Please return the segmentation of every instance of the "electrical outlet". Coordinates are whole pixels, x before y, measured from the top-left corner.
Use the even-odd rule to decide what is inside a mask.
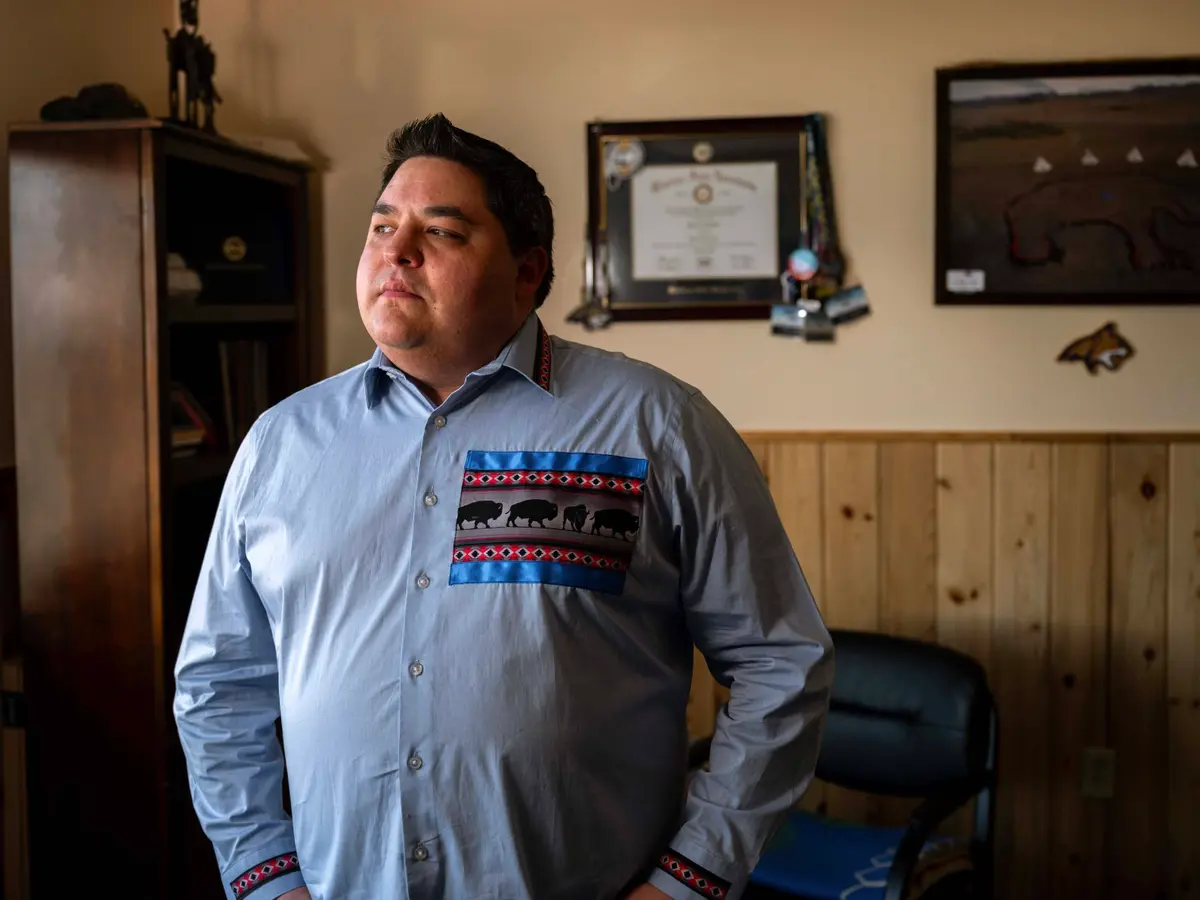
[[[1083,752],[1082,761],[1081,793],[1083,798],[1107,800],[1113,798],[1115,778],[1115,750],[1103,747],[1086,747]]]

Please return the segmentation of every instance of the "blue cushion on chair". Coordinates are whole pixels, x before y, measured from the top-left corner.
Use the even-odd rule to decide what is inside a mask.
[[[882,900],[893,855],[905,829],[864,826],[797,811],[790,815],[768,846],[751,876],[750,882],[810,900]],[[950,838],[935,838],[926,844],[915,872],[910,897],[915,898],[944,875],[970,868],[965,842]]]

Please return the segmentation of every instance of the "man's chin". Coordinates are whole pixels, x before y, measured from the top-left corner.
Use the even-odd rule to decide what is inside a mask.
[[[416,328],[407,323],[399,323],[394,321],[376,322],[374,327],[370,331],[370,335],[376,344],[386,348],[402,351],[417,349],[425,343],[427,335],[424,329]]]
[[[375,339],[375,343],[386,350],[392,350],[400,352],[409,352],[420,348],[425,342],[422,337],[405,333],[385,333]]]

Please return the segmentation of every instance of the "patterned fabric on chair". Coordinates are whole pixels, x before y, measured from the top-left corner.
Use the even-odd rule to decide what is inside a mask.
[[[865,827],[800,811],[791,814],[767,848],[752,876],[752,883],[808,900],[882,900],[891,864],[905,829]],[[972,865],[966,840],[954,838],[934,838],[925,844],[909,882],[908,900],[926,897],[937,884],[955,873],[971,871]]]

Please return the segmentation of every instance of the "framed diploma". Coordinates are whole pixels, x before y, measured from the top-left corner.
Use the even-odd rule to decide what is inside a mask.
[[[804,194],[806,155],[812,151],[808,127],[817,116],[591,123],[587,127],[589,187],[582,305],[569,318],[594,328],[618,320],[769,318],[772,304],[779,302],[788,255],[801,244],[808,225]]]

